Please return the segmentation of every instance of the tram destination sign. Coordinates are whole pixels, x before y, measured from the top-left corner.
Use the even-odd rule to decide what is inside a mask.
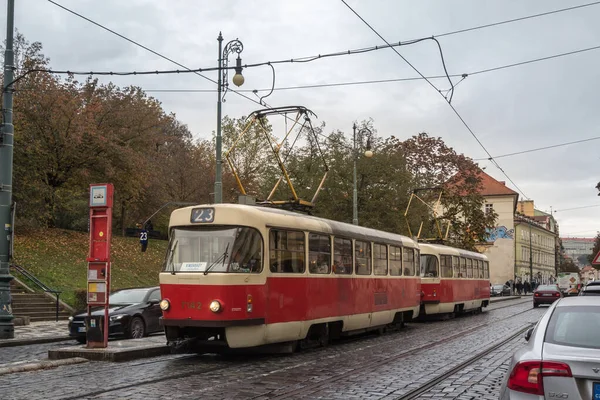
[[[193,208],[191,215],[191,223],[210,223],[214,221],[215,212],[215,208]]]

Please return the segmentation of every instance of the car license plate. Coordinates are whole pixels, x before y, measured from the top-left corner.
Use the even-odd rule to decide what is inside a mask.
[[[552,294],[543,294],[543,296],[552,296]]]
[[[86,327],[78,327],[78,332],[86,332]]]
[[[600,383],[596,382],[594,382],[593,385],[593,399],[600,399]]]

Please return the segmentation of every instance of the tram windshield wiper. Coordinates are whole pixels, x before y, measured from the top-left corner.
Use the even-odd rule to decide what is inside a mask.
[[[173,244],[173,248],[171,250],[170,256],[167,262],[166,269],[167,271],[170,264],[171,266],[171,274],[174,275],[175,273],[175,266],[173,262],[174,255],[178,245],[178,240]]]
[[[223,254],[222,254],[205,269],[204,274],[205,275],[207,275],[211,268],[212,269],[218,262],[222,262],[221,266],[222,264],[223,266],[227,257],[228,250],[230,245],[228,242],[225,250]]]

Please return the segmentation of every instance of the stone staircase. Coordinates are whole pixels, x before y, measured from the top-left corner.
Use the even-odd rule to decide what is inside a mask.
[[[28,317],[27,319],[32,322],[41,321],[52,321],[56,320],[56,301],[51,298],[44,293],[40,293],[34,292],[15,278],[10,283],[11,296],[12,300],[12,311],[15,318],[22,317]],[[59,309],[58,320],[67,320],[72,313],[66,309],[59,302]]]

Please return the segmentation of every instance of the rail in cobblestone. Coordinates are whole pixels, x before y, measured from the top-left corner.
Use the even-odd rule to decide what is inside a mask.
[[[398,398],[398,400],[410,400],[415,399],[424,393],[427,392],[441,382],[476,362],[487,355],[508,343],[517,337],[521,335],[534,324],[530,324],[516,332],[500,342],[490,346],[449,370],[439,375],[418,387]]]

